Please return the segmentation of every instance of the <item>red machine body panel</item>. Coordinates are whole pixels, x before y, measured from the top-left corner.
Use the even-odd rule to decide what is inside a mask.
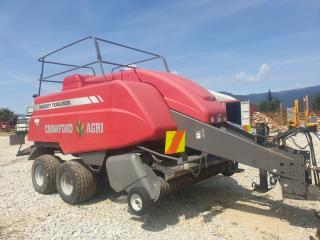
[[[165,72],[154,71],[139,69],[134,70],[129,70],[120,72],[107,76],[108,80],[117,79],[132,80],[144,82],[155,86],[163,96],[170,108],[207,123],[220,123],[226,120],[226,114],[225,105],[217,101],[213,95],[206,89],[192,81],[177,75]]]
[[[207,123],[218,123],[224,121],[226,116],[224,104],[216,101],[214,97],[205,89],[190,80],[168,73],[138,69],[122,71],[108,76],[78,75],[73,75],[65,78],[61,92],[35,98],[34,111],[29,124],[29,140],[37,142],[53,142],[59,144],[64,153],[80,153],[122,148],[144,142],[159,139],[164,139],[166,131],[176,129],[176,125],[168,109],[173,109]]]
[[[147,84],[143,84],[135,82],[121,81],[112,81],[85,87],[73,89],[50,95],[36,98],[35,101],[35,110],[30,121],[30,125],[29,140],[37,142],[52,142],[59,143],[64,153],[77,153],[103,150],[121,148],[149,140],[164,138],[164,134],[167,129],[175,129],[176,126],[170,114],[168,107],[163,99],[155,88]]]

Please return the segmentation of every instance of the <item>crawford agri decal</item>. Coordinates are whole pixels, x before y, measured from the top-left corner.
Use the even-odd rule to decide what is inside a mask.
[[[89,134],[100,134],[104,133],[104,127],[103,122],[94,122],[84,123],[80,121],[78,121],[75,125],[75,127],[71,124],[51,124],[45,125],[45,133],[48,134],[70,134],[74,133],[74,128],[76,132],[81,138],[84,134],[84,133]]]
[[[74,125],[70,123],[54,124],[49,124],[45,125],[45,134],[71,134],[75,131],[80,137],[84,135],[84,133],[89,134],[103,134],[104,130],[103,122],[94,122],[84,123],[79,121]],[[104,101],[100,95],[90,96],[74,98],[61,100],[60,101],[48,102],[34,105],[33,109],[36,111],[47,110],[77,106],[85,105],[90,104],[94,104],[103,103]],[[40,126],[40,119],[35,119],[34,122],[36,126]]]

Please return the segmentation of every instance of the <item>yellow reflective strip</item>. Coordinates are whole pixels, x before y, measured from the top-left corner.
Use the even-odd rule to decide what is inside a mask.
[[[250,133],[252,132],[252,129],[251,125],[243,125],[243,130]]]
[[[170,147],[174,137],[176,133],[176,131],[166,131],[166,135],[165,146],[165,153],[167,153],[167,151],[168,151]]]

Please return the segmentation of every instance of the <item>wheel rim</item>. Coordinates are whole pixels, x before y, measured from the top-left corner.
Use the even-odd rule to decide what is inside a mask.
[[[130,202],[131,200],[131,205],[134,210],[136,211],[140,211],[142,208],[142,198],[137,194],[132,194],[131,198]]]
[[[41,165],[37,165],[39,166],[36,166],[35,173],[35,179],[38,186],[42,186],[44,183],[44,178],[43,167]]]
[[[60,179],[61,188],[64,194],[69,195],[72,193],[73,189],[73,183],[71,174],[67,172],[63,172]]]

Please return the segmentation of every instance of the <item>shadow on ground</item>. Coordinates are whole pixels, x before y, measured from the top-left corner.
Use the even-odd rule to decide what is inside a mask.
[[[141,217],[132,216],[130,220],[143,222],[142,228],[149,231],[161,231],[170,226],[177,224],[179,221],[179,217],[184,216],[185,219],[190,219],[195,217],[202,216],[204,222],[208,222],[212,221],[214,217],[222,213],[227,209],[233,209],[239,211],[276,218],[283,220],[294,226],[309,228],[320,228],[319,219],[317,219],[315,210],[309,210],[289,205],[282,200],[276,201],[267,198],[268,193],[259,196],[252,194],[252,191],[242,187],[233,178],[221,176],[217,176],[179,191],[173,194],[167,196],[155,203],[152,209],[145,215]],[[114,192],[107,186],[102,184],[99,188],[97,195],[94,199],[85,204],[93,204],[102,201],[108,198],[112,201],[122,203],[126,203],[125,199],[119,200],[120,194]]]

